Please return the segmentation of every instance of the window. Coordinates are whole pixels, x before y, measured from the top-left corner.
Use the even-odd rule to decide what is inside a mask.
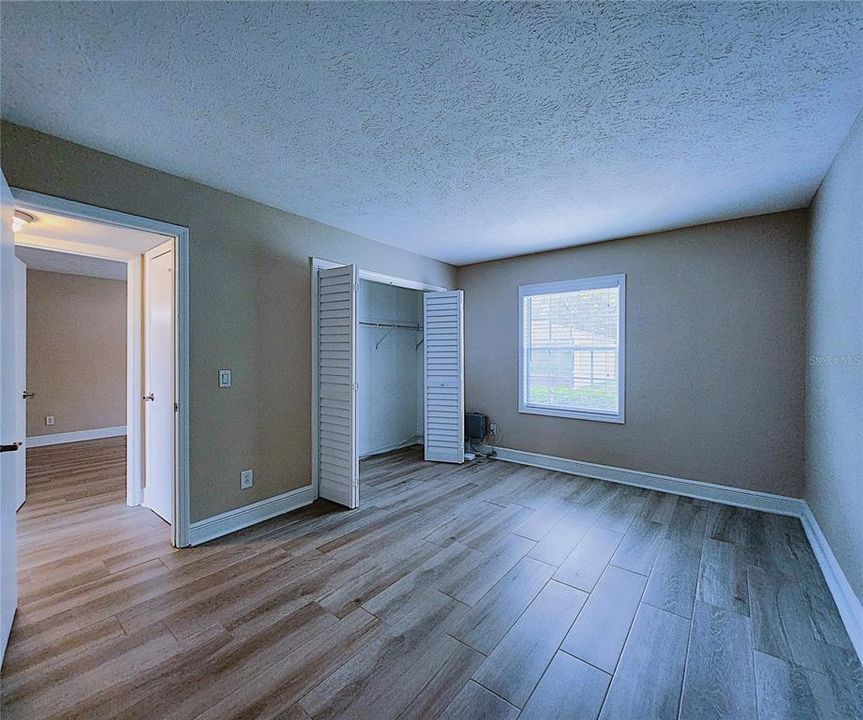
[[[624,423],[624,337],[625,275],[617,275],[524,286],[519,286],[519,411],[524,412],[619,423]]]

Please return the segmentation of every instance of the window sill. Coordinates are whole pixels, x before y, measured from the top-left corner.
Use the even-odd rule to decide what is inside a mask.
[[[595,413],[583,411],[576,411],[559,408],[519,404],[518,413],[527,414],[533,414],[556,417],[571,419],[584,420],[617,424],[625,424],[624,413],[615,414]]]

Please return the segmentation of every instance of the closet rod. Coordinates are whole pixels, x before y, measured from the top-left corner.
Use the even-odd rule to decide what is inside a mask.
[[[423,329],[423,326],[418,324],[398,323],[391,323],[367,321],[360,321],[359,324],[373,327],[384,328],[402,328],[416,330],[418,331]]]

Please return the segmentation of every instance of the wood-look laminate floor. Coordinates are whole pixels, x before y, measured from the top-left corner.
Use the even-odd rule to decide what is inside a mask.
[[[758,718],[846,720],[863,717],[863,674],[798,521],[500,462],[462,466],[424,463],[415,448],[363,461],[361,509],[348,512],[324,502],[197,548],[172,550],[167,526],[148,510],[123,506],[123,441],[105,440],[30,451],[29,499],[19,515],[21,600],[2,678],[3,720],[17,718],[369,718],[599,718],[610,720]]]

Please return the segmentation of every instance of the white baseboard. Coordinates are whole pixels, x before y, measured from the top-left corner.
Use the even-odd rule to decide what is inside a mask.
[[[774,494],[760,492],[646,472],[505,448],[495,448],[498,459],[510,462],[544,468],[596,479],[645,488],[734,506],[802,518],[802,500]]]
[[[804,507],[801,520],[808,539],[832,595],[849,636],[859,658],[863,661],[863,605],[851,587],[815,517],[808,503],[803,502]]]
[[[310,504],[316,499],[312,485],[300,488],[239,508],[190,524],[189,545],[198,545]]]
[[[571,474],[680,495],[713,502],[799,518],[833,597],[850,639],[859,657],[863,662],[863,605],[851,587],[807,502],[801,499],[633,470],[505,448],[495,448],[499,460],[553,470]],[[482,446],[486,452],[492,449],[488,446]]]
[[[112,437],[123,436],[127,434],[127,430],[126,426],[117,426],[115,427],[99,428],[90,430],[76,431],[29,437],[26,440],[26,447],[36,447],[68,443],[92,440]]]

